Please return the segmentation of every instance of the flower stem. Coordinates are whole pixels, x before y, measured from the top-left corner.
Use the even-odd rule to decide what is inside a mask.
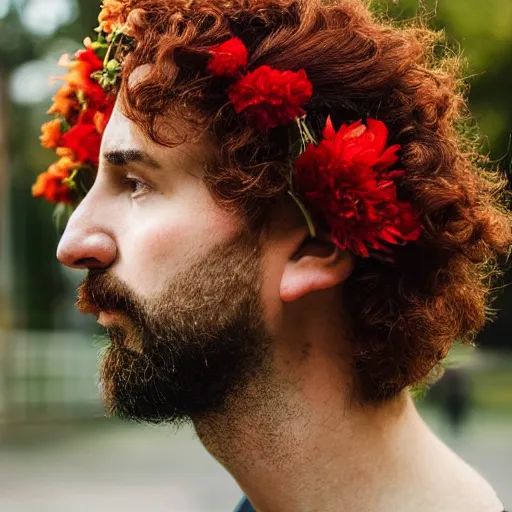
[[[71,189],[73,190],[77,188],[76,184],[75,179],[78,173],[79,169],[75,169],[69,177],[62,180],[62,183],[66,185]]]
[[[312,238],[316,237],[316,231],[313,220],[312,219],[310,214],[307,210],[303,203],[298,198],[291,190],[288,190],[288,193],[296,203],[299,207],[303,214],[306,220],[310,234]]]
[[[111,52],[114,45],[119,34],[120,33],[116,31],[108,48],[107,51],[104,61],[104,68],[106,67],[109,61]]]
[[[310,131],[305,120],[305,118],[301,119],[301,122],[303,130],[306,136],[307,141],[310,143],[316,144],[317,143]]]

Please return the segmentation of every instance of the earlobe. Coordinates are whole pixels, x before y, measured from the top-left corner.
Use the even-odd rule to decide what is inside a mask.
[[[307,244],[300,249],[299,253],[289,260],[286,265],[282,277],[280,287],[280,297],[283,302],[292,302],[312,292],[323,290],[336,286],[347,279],[352,272],[354,264],[354,257],[351,253],[342,251],[333,243],[314,239],[310,239]]]

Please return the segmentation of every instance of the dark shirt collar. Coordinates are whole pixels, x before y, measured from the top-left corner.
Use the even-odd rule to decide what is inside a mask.
[[[255,512],[254,508],[252,506],[245,496],[243,499],[238,505],[234,512]]]

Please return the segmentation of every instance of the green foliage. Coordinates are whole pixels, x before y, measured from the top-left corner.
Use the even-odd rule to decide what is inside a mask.
[[[507,152],[509,145],[509,135],[512,130],[512,98],[510,94],[512,90],[512,2],[508,0],[451,0],[447,1],[431,0],[376,0],[375,5],[378,11],[396,20],[407,21],[418,16],[430,27],[445,32],[448,47],[465,59],[467,64],[466,79],[470,87],[469,97],[471,110],[480,128],[484,150],[490,153],[495,160],[501,159]],[[504,159],[502,165],[508,165],[508,160]]]

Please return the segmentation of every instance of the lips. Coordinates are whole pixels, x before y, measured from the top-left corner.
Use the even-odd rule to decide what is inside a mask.
[[[98,323],[104,327],[110,327],[115,325],[119,325],[126,322],[123,315],[119,313],[108,311],[100,311],[97,319]]]
[[[107,328],[112,327],[131,328],[133,325],[130,320],[133,316],[129,313],[136,310],[135,302],[130,297],[130,290],[121,282],[111,275],[102,271],[96,271],[92,268],[78,289],[77,309],[84,314],[90,314],[96,317],[99,324]]]
[[[117,328],[121,329],[122,335],[116,337],[116,341],[118,348],[122,347],[123,349],[132,353],[132,355],[142,355],[143,353],[141,341],[136,328],[127,316],[120,312],[114,311],[101,311],[98,316],[97,322],[107,329]]]

